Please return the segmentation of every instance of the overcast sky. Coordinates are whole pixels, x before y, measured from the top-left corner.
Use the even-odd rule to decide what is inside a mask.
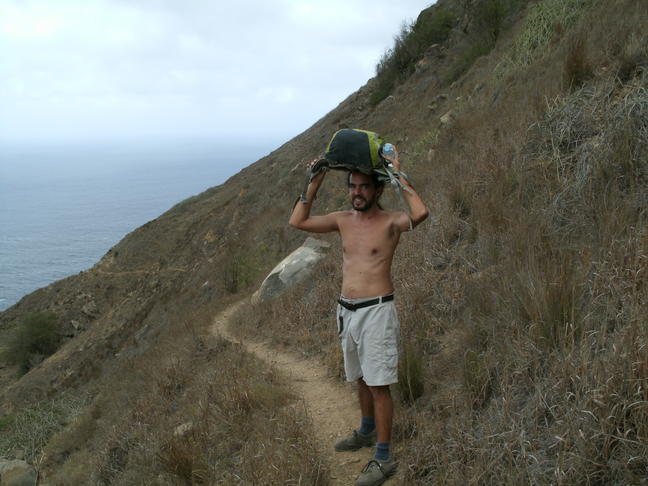
[[[288,140],[310,126],[374,75],[376,63],[387,48],[391,47],[403,21],[412,21],[432,0],[324,0],[300,1],[292,0],[224,2],[213,0],[0,0],[0,140],[33,139],[73,140],[140,136],[254,136]]]

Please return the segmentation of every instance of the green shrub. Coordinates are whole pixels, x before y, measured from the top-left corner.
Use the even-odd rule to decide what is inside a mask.
[[[447,9],[440,8],[433,11],[427,12],[423,12],[421,16],[413,26],[408,41],[420,55],[431,45],[445,41],[456,23],[456,17],[454,13]]]
[[[230,255],[228,260],[222,269],[221,276],[225,288],[229,293],[234,294],[249,287],[261,276],[263,271],[268,269],[264,266],[264,261],[272,261],[276,255],[270,255],[270,250],[266,245],[262,244],[252,249],[240,247],[230,250]]]
[[[480,37],[488,39],[493,43],[499,38],[505,19],[516,4],[516,0],[483,0],[477,7],[475,22],[477,31]]]
[[[59,332],[58,318],[54,313],[48,312],[38,312],[27,315],[20,324],[13,337],[8,344],[6,354],[6,358],[9,363],[19,365],[21,372],[26,373],[35,363],[52,354],[58,349],[61,339]]]

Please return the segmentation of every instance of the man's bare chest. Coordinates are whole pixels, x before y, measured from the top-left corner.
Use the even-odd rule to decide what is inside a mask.
[[[398,233],[390,222],[379,221],[371,224],[355,224],[341,225],[340,230],[343,250],[345,257],[356,256],[363,256],[367,257],[374,256],[378,257],[382,255],[392,254],[398,241]]]

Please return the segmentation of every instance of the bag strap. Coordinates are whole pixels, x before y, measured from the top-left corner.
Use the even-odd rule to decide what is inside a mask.
[[[386,165],[381,168],[374,168],[373,172],[378,175],[378,178],[383,181],[388,182],[393,186],[399,197],[403,207],[408,207],[402,192],[404,190],[411,194],[413,192],[402,183],[401,179],[406,180],[411,187],[412,185],[404,172],[396,170]],[[326,171],[330,169],[330,162],[326,159],[320,159],[312,166],[306,170],[306,178],[303,190],[298,199],[303,204],[308,204],[306,197],[308,187],[313,178],[322,171]],[[410,217],[410,231],[412,228],[412,222]]]
[[[312,166],[306,170],[306,179],[303,191],[302,192],[299,197],[299,201],[304,204],[306,204],[309,202],[306,198],[307,190],[310,183],[315,176],[321,172],[329,169],[329,161],[325,159],[320,159]]]

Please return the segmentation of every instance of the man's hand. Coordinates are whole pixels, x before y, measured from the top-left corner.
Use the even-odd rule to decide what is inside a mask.
[[[338,231],[337,213],[331,213],[324,216],[311,216],[310,213],[313,202],[324,179],[326,170],[322,170],[313,177],[309,184],[305,196],[306,202],[295,204],[289,223],[293,227],[306,231],[320,233],[334,231]],[[315,159],[306,165],[309,170],[319,159]]]
[[[406,231],[416,226],[426,219],[429,213],[428,210],[414,189],[404,177],[401,177],[401,182],[404,188],[403,195],[409,209],[409,216],[404,213],[399,213],[402,215],[398,220],[398,226],[402,231]],[[392,164],[393,168],[397,171],[401,171],[401,166],[396,148],[394,145],[394,156],[390,157],[385,155],[382,156]]]
[[[314,186],[315,194],[323,182],[325,176],[326,170],[322,170],[311,179],[308,192],[311,193],[310,186]],[[307,169],[311,169],[315,165],[319,159],[315,159],[307,164]]]

